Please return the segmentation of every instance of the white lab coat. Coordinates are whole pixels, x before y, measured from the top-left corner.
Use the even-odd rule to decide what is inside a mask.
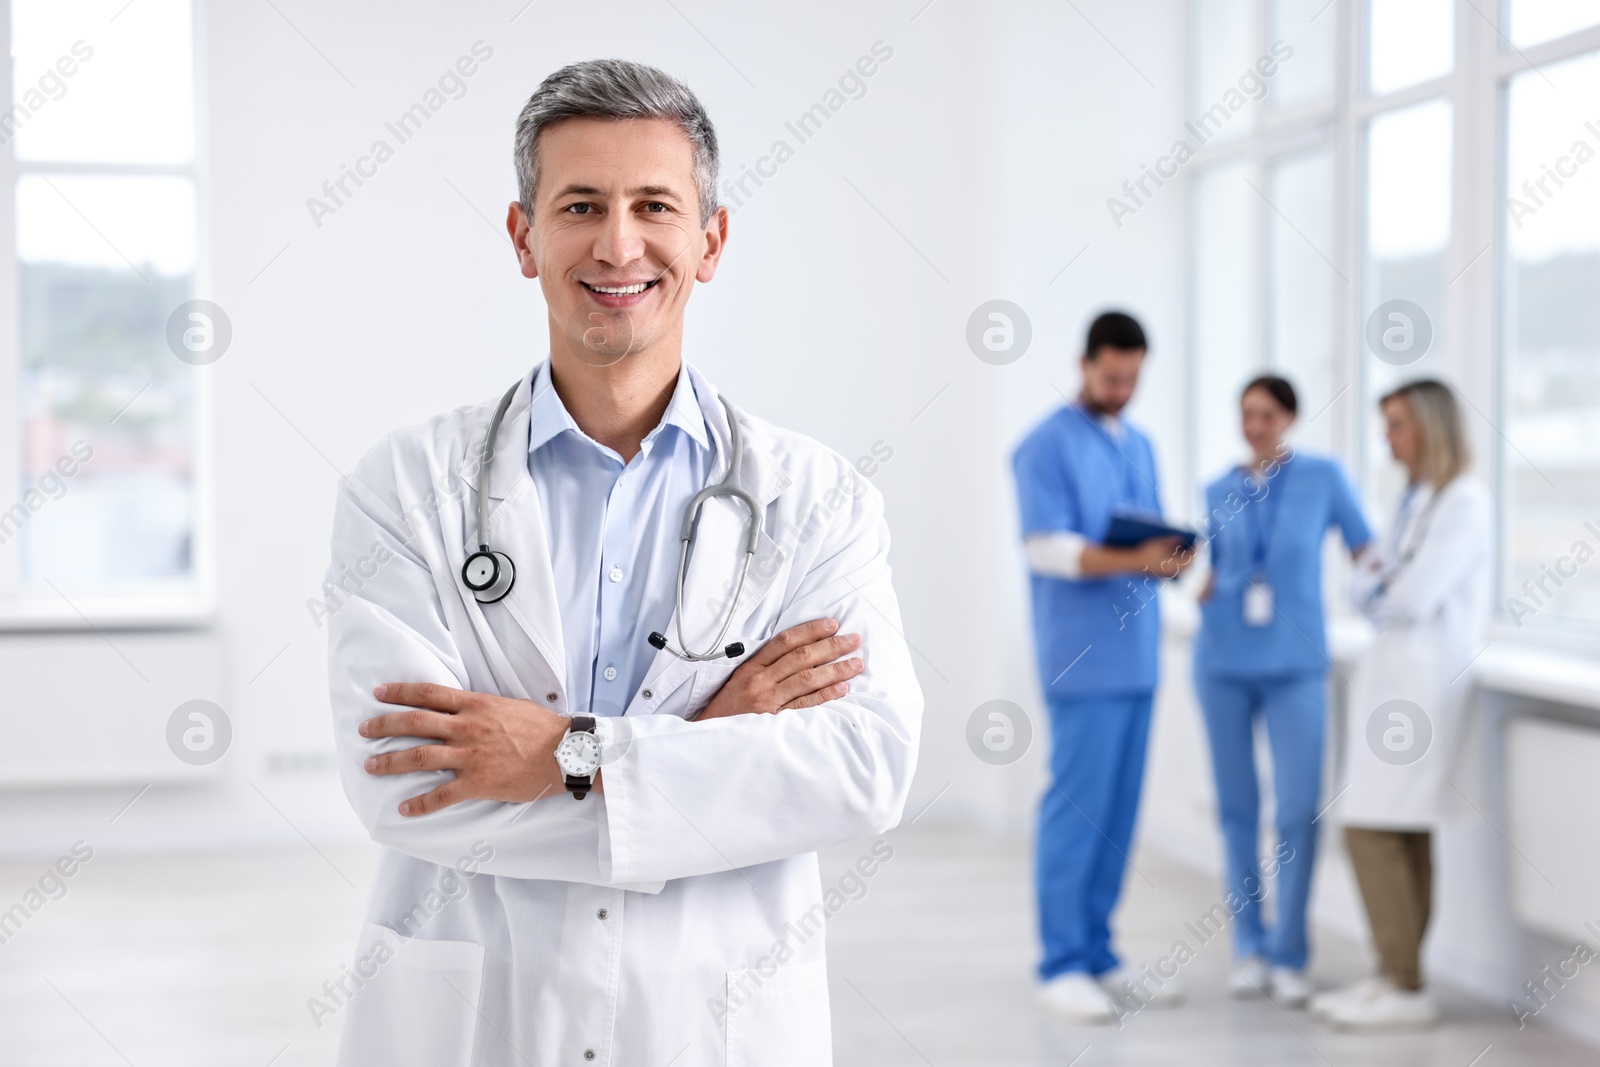
[[[1426,830],[1468,811],[1459,794],[1473,679],[1472,663],[1485,648],[1490,596],[1492,511],[1489,493],[1477,479],[1464,475],[1449,482],[1430,510],[1432,487],[1421,487],[1396,537],[1394,529],[1357,562],[1354,595],[1375,627],[1374,639],[1357,664],[1349,686],[1345,746],[1348,786],[1339,799],[1340,820],[1347,825],[1400,830]],[[1384,732],[1392,728],[1394,744],[1420,744],[1424,728],[1431,736],[1421,758],[1409,763],[1391,763],[1379,757]],[[1390,701],[1405,701],[1420,709],[1426,725],[1403,705],[1395,706],[1406,719],[1391,719],[1385,710],[1376,729],[1370,726],[1373,714]],[[1369,601],[1383,574],[1394,571],[1385,592]],[[1398,559],[1414,544],[1411,562],[1401,565]]]
[[[539,496],[526,466],[531,376],[525,377],[502,423],[490,482],[489,544],[515,561],[515,587],[501,603],[480,605],[461,584],[462,560],[478,544],[473,512],[477,460],[495,399],[388,435],[339,488],[328,580],[355,591],[330,618],[330,688],[341,774],[348,799],[383,851],[354,963],[339,1063],[346,1065],[563,1065],[818,1065],[832,1062],[822,920],[838,904],[821,890],[816,849],[883,833],[900,820],[915,765],[923,700],[901,627],[880,493],[842,457],[810,439],[741,413],[744,484],[765,508],[766,527],[730,632],[752,653],[777,631],[813,618],[837,616],[841,632],[860,632],[865,666],[847,697],[808,709],[691,722],[737,665],[725,659],[695,665],[659,651],[624,717],[610,719],[601,796],[553,795],[529,804],[469,801],[423,817],[400,817],[396,804],[449,779],[448,771],[377,777],[361,769],[367,755],[414,746],[416,739],[361,739],[358,721],[391,710],[370,695],[378,681],[427,681],[568,708],[562,626],[592,624],[559,617]],[[743,551],[745,509],[721,497],[705,505],[685,592],[689,645],[703,649],[714,635]],[[711,481],[721,481],[729,453],[727,422],[712,386],[689,368],[718,453]]]

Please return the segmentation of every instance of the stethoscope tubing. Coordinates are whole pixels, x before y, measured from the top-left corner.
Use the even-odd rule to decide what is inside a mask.
[[[742,644],[723,645],[732,623],[763,528],[763,515],[755,498],[738,483],[743,454],[743,436],[735,408],[726,397],[718,396],[728,421],[730,437],[729,466],[721,481],[698,491],[686,507],[680,534],[680,556],[676,582],[675,618],[679,648],[674,648],[656,633],[651,635],[651,645],[693,663],[742,654]],[[706,502],[719,496],[735,498],[744,504],[750,516],[745,541],[745,550],[736,585],[716,638],[704,652],[690,650],[684,631],[684,589],[689,558],[695,541],[701,510]],[[487,503],[497,434],[514,396],[522,383],[519,379],[502,397],[491,419],[478,466],[479,484],[475,510],[479,548],[463,565],[463,581],[481,602],[495,602],[509,593],[510,584],[500,570],[503,565],[508,573],[514,576],[514,565],[506,554],[489,550],[487,532]],[[474,587],[467,575],[474,559],[481,555],[489,556],[494,566],[491,579],[481,587]]]

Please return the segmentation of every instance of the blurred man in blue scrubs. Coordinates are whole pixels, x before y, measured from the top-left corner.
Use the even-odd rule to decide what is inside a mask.
[[[1108,1022],[1122,1014],[1114,997],[1140,1005],[1176,1003],[1179,989],[1173,980],[1121,967],[1112,947],[1109,920],[1121,890],[1140,793],[1158,664],[1160,627],[1156,587],[1193,562],[1177,539],[1156,539],[1126,549],[1100,544],[1116,510],[1161,511],[1153,452],[1148,438],[1120,416],[1135,391],[1148,348],[1144,331],[1133,317],[1113,310],[1091,323],[1081,361],[1082,387],[1077,399],[1055,411],[1025,438],[1012,457],[1031,576],[1033,620],[1039,675],[1049,709],[1052,735],[1051,784],[1041,803],[1036,858],[1038,908],[1043,954],[1039,967],[1041,1006],[1079,1022]]]

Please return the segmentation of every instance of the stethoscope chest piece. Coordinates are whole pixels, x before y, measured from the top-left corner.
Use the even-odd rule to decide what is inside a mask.
[[[483,549],[468,556],[464,563],[462,573],[463,582],[480,603],[494,603],[504,598],[513,587],[515,576],[514,564],[505,553]]]

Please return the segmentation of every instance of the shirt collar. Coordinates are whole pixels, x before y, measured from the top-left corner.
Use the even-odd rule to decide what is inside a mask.
[[[1073,399],[1072,404],[1086,420],[1097,426],[1113,439],[1121,439],[1125,433],[1126,424],[1120,412],[1115,414],[1100,412],[1093,409],[1079,397]]]
[[[592,441],[575,422],[553,387],[550,372],[550,364],[547,359],[536,369],[530,403],[529,454],[569,429],[586,441]],[[704,418],[685,362],[681,362],[673,394],[659,424],[644,437],[642,444],[647,447],[666,426],[675,426],[705,449],[710,446]]]

